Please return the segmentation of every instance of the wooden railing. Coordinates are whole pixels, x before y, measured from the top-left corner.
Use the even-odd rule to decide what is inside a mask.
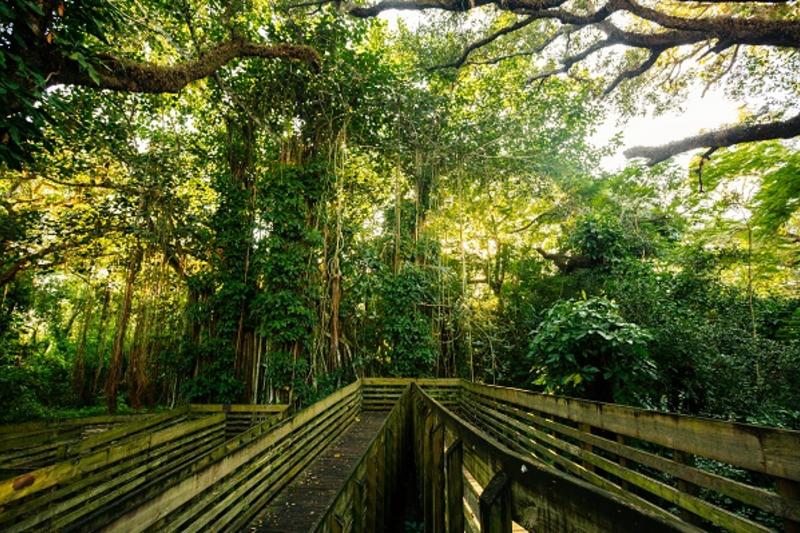
[[[361,396],[359,382],[355,382],[279,423],[244,446],[232,441],[227,442],[217,460],[194,472],[179,483],[160,493],[142,505],[118,519],[108,527],[108,531],[133,532],[150,528],[165,531],[237,531],[246,526],[269,500],[273,497],[323,449],[348,427],[360,410]]]
[[[533,393],[528,391],[464,382],[459,413],[467,420],[511,449],[541,463],[551,465],[615,494],[670,520],[680,520],[705,528],[713,525],[732,531],[761,531],[784,528],[788,531],[797,531],[800,518],[800,432],[753,426]]]
[[[695,531],[699,528],[736,531],[796,530],[800,517],[800,432],[752,426],[572,399],[454,380],[361,379],[285,420],[285,406],[186,406],[176,411],[136,418],[89,436],[73,437],[58,445],[60,461],[0,482],[0,531],[83,529],[195,531],[241,530],[326,447],[347,430],[362,410],[392,411],[316,526],[318,531],[375,531],[397,518],[398,474],[415,464],[427,531],[510,531],[513,526],[538,531]],[[55,442],[40,425],[16,428],[30,433],[35,447]],[[13,450],[19,436],[5,437],[6,451]]]
[[[59,461],[0,482],[0,531],[33,531],[75,529],[95,530],[196,471],[221,458],[230,450],[226,446],[227,415],[220,406],[199,407],[193,410],[187,406],[160,414],[128,418],[128,424],[118,424],[109,429],[60,444]],[[273,418],[282,414],[272,412],[267,420],[234,439],[234,447],[251,442],[274,424]],[[95,427],[98,417],[70,421],[70,427],[79,427],[83,433]]]
[[[410,383],[415,383],[444,405],[452,408],[459,405],[462,386],[462,381],[458,379],[414,378],[362,378],[363,409],[368,410],[390,410]]]
[[[426,531],[463,531],[510,532],[515,523],[530,531],[686,531],[692,529],[678,521],[671,521],[615,497],[606,491],[555,470],[509,448],[469,423],[419,388],[414,389],[415,430],[417,446],[414,450],[422,489]],[[465,508],[463,500],[471,500],[465,490],[465,482],[472,477],[482,486],[476,508]]]
[[[226,424],[225,428],[226,438],[231,438],[258,424],[266,423],[275,424],[287,416],[289,406],[285,404],[263,404],[259,405],[243,404],[192,404],[188,407],[192,413],[210,414],[215,413],[224,413],[226,417]]]
[[[386,530],[398,520],[398,487],[401,471],[409,465],[413,456],[427,532],[511,531],[513,521],[535,531],[690,531],[691,527],[678,521],[668,520],[618,499],[608,492],[559,472],[511,449],[465,421],[433,397],[430,391],[451,399],[453,390],[460,386],[459,382],[422,381],[422,387],[409,380],[381,381],[377,383],[364,380],[364,398],[376,397],[369,387],[392,388],[395,399],[392,411],[364,455],[318,522],[315,531],[322,533],[346,531],[365,532]],[[479,484],[479,494],[473,498],[468,490],[469,479]],[[474,509],[464,503],[472,500]]]
[[[69,448],[91,435],[100,434],[115,428],[142,420],[152,418],[153,414],[143,414],[139,415],[111,415],[66,419],[58,419],[43,421],[0,425],[0,480],[56,463],[66,458],[70,452]]]

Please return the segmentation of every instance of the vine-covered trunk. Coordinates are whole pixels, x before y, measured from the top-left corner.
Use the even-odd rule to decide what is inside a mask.
[[[121,305],[120,316],[117,328],[112,355],[105,388],[108,410],[111,414],[117,411],[117,395],[126,334],[131,311],[135,281],[140,269],[143,253],[142,247],[137,244],[130,259],[126,278],[124,295]]]
[[[99,320],[99,333],[96,345],[96,367],[91,389],[92,395],[96,395],[99,391],[99,387],[101,380],[102,372],[105,360],[105,348],[108,314],[111,302],[111,290],[109,285],[106,285],[104,291],[103,302]]]

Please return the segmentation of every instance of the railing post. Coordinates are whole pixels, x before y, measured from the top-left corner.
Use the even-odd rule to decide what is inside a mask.
[[[391,426],[386,428],[384,446],[384,467],[385,475],[383,495],[384,499],[384,516],[390,518],[394,516],[394,505],[395,489],[397,482],[395,467],[396,457],[394,449],[394,432]]]
[[[440,422],[434,427],[430,436],[431,444],[431,485],[432,507],[432,527],[431,531],[434,533],[444,533],[444,519],[445,515],[444,490],[444,424]]]
[[[800,501],[800,482],[781,478],[777,478],[777,490],[781,497],[796,504]],[[784,529],[786,533],[800,533],[800,522],[786,518],[784,521]]]
[[[353,502],[353,532],[360,533],[366,531],[365,524],[365,517],[367,506],[365,484],[366,478],[364,479],[356,479],[355,482]]]
[[[463,479],[463,445],[461,439],[456,439],[447,450],[445,454],[446,509],[447,523],[447,529],[448,533],[463,533],[464,529]]]
[[[384,508],[386,485],[385,450],[384,442],[380,442],[377,446],[375,459],[377,472],[376,473],[375,516],[376,514],[375,522],[378,530],[383,530],[385,525],[385,517]],[[379,438],[385,439],[385,436]]]
[[[508,477],[504,472],[500,471],[493,477],[484,489],[480,497],[480,527],[482,533],[510,533],[512,529],[511,507],[510,494],[510,483]]]
[[[627,469],[628,467],[628,462],[626,458],[621,455],[618,455],[618,462],[620,466]],[[626,444],[626,440],[625,435],[620,434],[616,434],[616,440],[619,444],[624,446]],[[619,480],[619,486],[625,490],[629,490],[629,483],[624,480]]]
[[[582,432],[590,434],[592,433],[591,425],[587,423],[579,423],[578,428]],[[581,465],[587,470],[591,472],[595,472],[595,467],[590,463],[584,460]],[[582,445],[582,449],[589,452],[593,451],[592,445],[584,442]]]
[[[366,531],[376,531],[376,523],[377,469],[377,458],[374,456],[367,459],[367,465],[366,500],[365,527]]]
[[[690,495],[695,496],[699,493],[699,487],[692,483],[679,478],[676,485],[679,491]],[[679,450],[673,450],[673,457],[675,461],[688,466],[694,466],[694,456]],[[681,519],[690,524],[698,525],[702,523],[698,516],[681,507],[679,515]]]
[[[432,466],[431,435],[434,423],[434,415],[430,412],[426,414],[424,424],[424,431],[421,437],[423,450],[422,472],[423,484],[423,513],[426,532],[433,532],[433,508],[432,485],[432,475],[431,477]]]

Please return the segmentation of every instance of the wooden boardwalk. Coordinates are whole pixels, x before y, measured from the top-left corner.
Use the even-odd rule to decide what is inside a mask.
[[[732,531],[737,532],[800,531],[800,432],[597,403],[451,379],[408,379],[364,378],[289,416],[285,406],[185,406],[173,411],[123,420],[108,418],[21,424],[0,429],[0,499],[0,531],[217,532],[247,531],[281,533],[308,531],[324,533],[388,531],[403,518],[406,503],[422,513],[425,531],[435,533],[537,531]]]
[[[389,411],[364,411],[340,437],[324,450],[284,489],[279,493],[263,512],[253,522],[247,530],[263,533],[297,533],[310,531],[320,519],[331,504],[353,469],[364,454],[386,418]]]

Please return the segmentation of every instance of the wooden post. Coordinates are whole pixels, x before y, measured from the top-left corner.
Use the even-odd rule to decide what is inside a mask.
[[[366,495],[366,478],[362,479],[356,479],[354,484],[353,511],[353,532],[360,533],[366,531],[365,525],[366,503],[365,499]]]
[[[434,533],[444,533],[445,520],[444,481],[444,424],[440,422],[433,428],[430,438],[431,440],[431,485],[432,507],[432,527],[431,531]]]
[[[385,449],[384,442],[378,442],[375,450],[376,474],[375,515],[376,515],[375,522],[378,530],[383,530],[385,525],[384,501],[384,495],[386,488],[386,484]],[[385,439],[385,436],[379,438]]]
[[[431,469],[432,467],[431,437],[434,421],[433,413],[428,413],[425,418],[424,425],[424,431],[421,437],[423,449],[422,475],[423,481],[423,489],[422,493],[423,499],[423,513],[426,532],[433,532],[433,508]]]
[[[482,533],[510,533],[512,529],[511,507],[510,494],[510,483],[508,477],[504,472],[500,471],[493,477],[484,489],[480,497],[480,525]]]
[[[591,425],[587,423],[579,423],[578,429],[583,432],[590,434],[592,433]],[[594,465],[591,464],[585,461],[582,461],[582,466],[587,470],[591,472],[595,471]],[[591,444],[583,443],[582,446],[583,450],[590,452],[592,452],[593,448]]]
[[[447,450],[445,456],[446,507],[447,525],[447,529],[448,533],[463,533],[464,529],[463,478],[463,445],[461,439],[456,439]]]
[[[414,434],[413,447],[415,455],[414,462],[417,472],[417,476],[418,494],[424,495],[425,472],[424,471],[424,457],[425,427],[426,411],[423,405],[421,405],[418,399],[414,403],[414,413],[413,428]]]
[[[626,458],[618,454],[618,463],[624,468],[628,468],[628,462]],[[626,440],[625,435],[620,434],[616,434],[616,441],[621,445],[625,445]],[[619,480],[619,486],[625,490],[629,490],[629,486],[628,482],[624,480]]]
[[[781,497],[796,505],[800,505],[800,482],[781,478],[777,478],[777,490]],[[786,533],[800,533],[800,522],[788,518],[784,520],[784,529]]]
[[[692,483],[679,478],[676,485],[679,491],[690,495],[695,496],[699,493],[699,487]],[[675,461],[685,465],[694,466],[694,456],[679,450],[673,450],[673,457]],[[702,520],[696,515],[685,509],[681,508],[679,515],[685,522],[696,525],[702,524]]]
[[[365,527],[366,531],[376,531],[376,520],[377,468],[377,458],[372,455],[367,461],[366,500]]]
[[[394,432],[391,426],[386,427],[384,444],[385,480],[383,489],[384,505],[384,516],[390,518],[394,516],[395,489],[397,482],[396,471],[395,473],[396,457],[394,451]]]

